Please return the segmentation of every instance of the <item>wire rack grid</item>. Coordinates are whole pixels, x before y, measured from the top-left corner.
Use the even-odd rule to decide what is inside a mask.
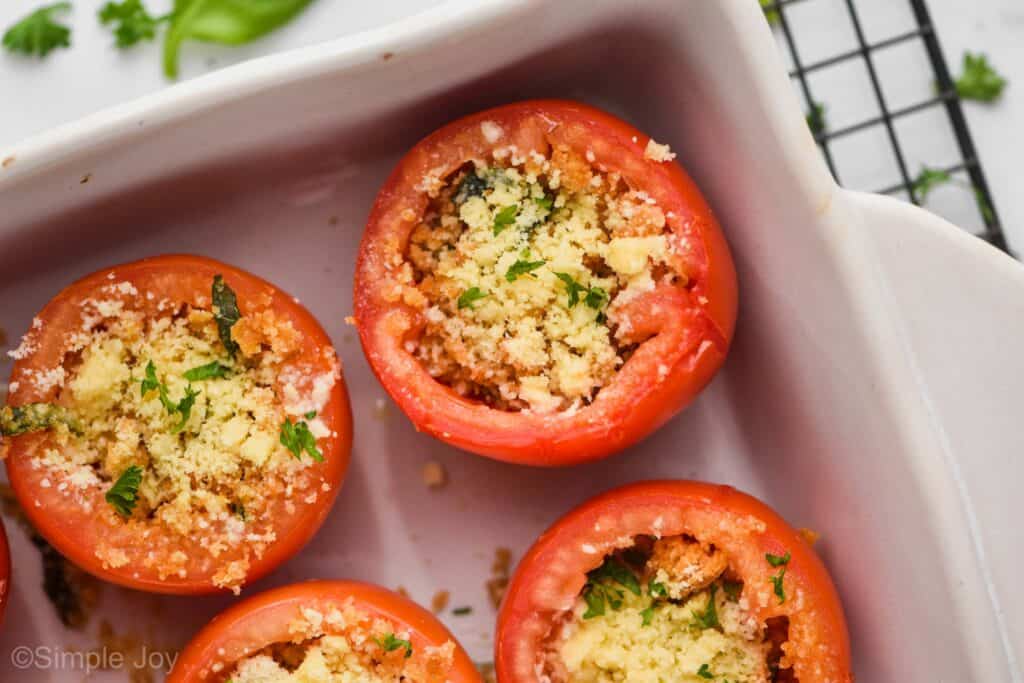
[[[812,127],[829,169],[840,184],[844,184],[843,170],[837,160],[836,145],[852,136],[870,131],[883,132],[894,161],[896,175],[886,184],[879,184],[877,173],[869,177],[876,186],[859,188],[902,197],[918,205],[923,204],[928,190],[922,184],[920,173],[926,166],[915,168],[905,149],[906,126],[901,130],[901,122],[928,110],[944,110],[954,142],[952,157],[944,163],[929,166],[933,171],[953,177],[967,177],[961,184],[969,191],[979,228],[973,233],[1002,250],[1007,251],[1006,240],[962,109],[953,78],[947,65],[925,0],[885,0],[891,5],[906,1],[907,24],[880,38],[869,36],[865,24],[875,3],[864,0],[764,0],[761,4],[774,25],[779,41],[788,53],[791,66],[790,76],[809,113],[809,120],[817,114],[820,122]],[[866,81],[874,101],[871,111],[858,116],[836,117],[847,120],[834,127],[822,121],[824,107],[832,107],[833,103],[817,99],[813,79],[824,72],[858,63],[866,70]],[[892,89],[884,87],[886,68],[880,64],[884,53],[915,42],[924,49],[927,57],[930,85],[925,95],[905,103],[893,104]],[[847,45],[837,44],[809,59],[801,51],[802,38],[819,27],[822,19],[819,14],[818,24],[802,24],[794,14],[815,3],[830,3],[830,22],[837,21],[841,14],[850,38]]]

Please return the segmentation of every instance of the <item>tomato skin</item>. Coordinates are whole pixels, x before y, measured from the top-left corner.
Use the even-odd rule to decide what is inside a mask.
[[[627,485],[594,497],[560,519],[539,538],[518,565],[500,609],[495,642],[495,667],[500,683],[534,683],[537,679],[533,669],[540,642],[546,637],[554,618],[571,605],[584,586],[586,572],[600,565],[605,555],[623,544],[621,538],[647,534],[669,536],[691,531],[729,553],[730,567],[739,574],[753,615],[760,620],[783,615],[790,618],[790,643],[795,643],[794,672],[801,683],[852,683],[849,636],[839,596],[825,566],[807,542],[773,510],[755,498],[727,486],[691,481],[652,481]],[[783,580],[788,599],[780,605],[773,598],[769,576],[778,572],[765,560],[765,553],[780,555],[792,554]]]
[[[212,259],[191,255],[169,255],[154,257],[98,271],[70,285],[51,300],[36,318],[41,323],[30,332],[37,350],[15,363],[11,380],[20,386],[7,398],[10,405],[54,401],[58,388],[42,392],[30,382],[22,381],[32,371],[53,367],[63,355],[65,333],[80,326],[82,312],[80,302],[111,282],[131,282],[140,291],[154,291],[174,301],[209,304],[210,290],[214,275],[221,274],[237,294],[243,316],[258,296],[276,314],[290,321],[303,336],[298,358],[326,371],[335,355],[330,339],[315,318],[292,297],[252,274]],[[32,468],[32,456],[49,438],[47,433],[30,433],[10,438],[6,466],[11,485],[29,521],[59,552],[85,571],[110,582],[144,591],[173,594],[205,594],[228,590],[212,585],[209,574],[192,572],[185,579],[174,575],[160,578],[157,571],[134,562],[118,568],[107,566],[95,555],[98,544],[113,531],[99,522],[99,515],[60,504],[58,495],[44,483],[45,470]],[[261,558],[253,559],[245,579],[246,584],[263,577],[300,550],[326,519],[347,472],[352,440],[352,417],[343,375],[334,385],[320,417],[335,435],[319,441],[325,462],[310,465],[310,472],[327,487],[312,505],[295,500],[293,514],[281,515],[278,537]],[[198,563],[206,553],[198,542],[184,551]],[[100,493],[93,500],[95,510],[108,508]]]
[[[355,315],[362,345],[374,373],[417,428],[459,448],[504,461],[539,466],[562,466],[595,460],[612,454],[644,438],[687,405],[706,386],[723,363],[734,332],[737,304],[736,274],[729,249],[710,208],[683,169],[674,162],[661,163],[643,158],[649,137],[619,119],[591,107],[570,101],[538,100],[511,104],[475,114],[446,125],[417,144],[400,162],[378,194],[360,249],[355,285]],[[454,390],[434,380],[404,346],[404,341],[415,336],[423,323],[418,312],[402,303],[389,302],[382,293],[391,285],[390,273],[416,222],[409,215],[421,216],[427,205],[426,196],[416,188],[427,171],[453,171],[470,158],[482,156],[496,145],[484,139],[480,123],[490,121],[509,132],[501,144],[515,143],[521,151],[549,141],[567,144],[581,154],[590,151],[598,168],[619,172],[635,187],[646,191],[679,220],[671,231],[692,250],[691,285],[647,302],[651,311],[666,303],[664,314],[651,321],[660,334],[644,343],[607,386],[603,387],[592,404],[570,415],[566,412],[549,415],[500,411],[459,396]]]
[[[10,592],[11,584],[11,567],[9,547],[5,530],[2,522],[0,522],[0,624],[2,624]]]
[[[271,590],[238,603],[216,617],[192,639],[177,659],[167,679],[167,683],[195,683],[222,680],[236,661],[270,644],[290,640],[288,625],[296,616],[299,606],[326,611],[323,606],[340,604],[350,598],[354,600],[357,609],[389,620],[410,631],[413,647],[440,646],[450,640],[456,642],[455,657],[450,683],[482,683],[482,679],[471,659],[439,620],[432,614],[410,600],[378,586],[352,581],[308,581]],[[211,669],[219,661],[223,666],[217,673]]]

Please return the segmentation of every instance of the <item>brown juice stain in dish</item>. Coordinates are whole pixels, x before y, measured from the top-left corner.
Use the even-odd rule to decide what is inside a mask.
[[[500,547],[495,550],[491,568],[491,578],[484,584],[493,608],[498,609],[509,583],[512,560],[511,550],[505,547]]]

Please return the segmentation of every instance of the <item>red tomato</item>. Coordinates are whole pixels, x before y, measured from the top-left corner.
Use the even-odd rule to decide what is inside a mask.
[[[71,285],[50,301],[37,317],[23,347],[30,351],[15,363],[8,402],[12,406],[60,401],[60,386],[39,387],[31,378],[54,368],[73,367],[74,358],[65,351],[69,334],[83,326],[84,302],[98,297],[128,301],[148,315],[157,315],[168,303],[210,307],[213,276],[220,274],[236,294],[242,315],[269,311],[279,319],[290,321],[300,336],[300,346],[284,367],[307,373],[340,372],[336,354],[324,329],[297,300],[257,277],[236,268],[199,256],[176,255],[151,258],[97,272]],[[133,588],[160,593],[195,594],[217,591],[211,578],[227,564],[244,556],[246,544],[236,544],[215,556],[202,538],[170,537],[162,527],[152,527],[144,537],[135,521],[126,524],[103,499],[107,486],[94,486],[84,492],[84,503],[59,491],[60,483],[49,468],[32,466],[36,455],[53,440],[49,431],[27,433],[11,438],[6,462],[10,482],[30,522],[54,547],[75,564],[100,578]],[[349,401],[343,378],[339,374],[319,415],[332,434],[318,441],[324,460],[308,467],[317,495],[309,498],[280,496],[268,502],[267,514],[262,519],[246,521],[248,532],[275,535],[262,555],[251,559],[243,581],[247,583],[264,576],[298,551],[311,538],[327,516],[346,472],[351,448],[352,430]],[[155,553],[178,553],[187,575],[170,574],[151,559]],[[126,552],[118,564],[100,558],[105,547],[115,547]],[[111,283],[130,283],[129,292],[110,292]],[[280,377],[276,393],[281,396]]]
[[[482,683],[481,677],[470,658],[436,617],[411,601],[392,592],[370,584],[345,581],[311,581],[274,589],[241,602],[216,617],[185,647],[169,675],[166,683],[193,683],[224,680],[238,661],[272,644],[292,641],[295,637],[289,626],[307,609],[327,615],[334,608],[340,609],[349,603],[358,613],[391,621],[397,632],[408,631],[414,655],[427,647],[441,647],[450,641],[455,643],[454,662],[450,670],[436,680],[420,681],[416,683]]]
[[[535,682],[542,641],[548,636],[555,620],[572,606],[587,581],[586,573],[601,565],[605,556],[618,548],[628,547],[636,536],[668,537],[689,534],[726,552],[730,568],[744,584],[742,596],[749,602],[752,615],[762,624],[772,617],[789,617],[787,654],[792,660],[792,672],[801,683],[853,683],[848,633],[840,600],[826,568],[805,540],[770,508],[754,498],[729,487],[690,481],[663,481],[632,484],[597,496],[563,517],[539,538],[517,567],[499,613],[494,664],[501,683]],[[780,570],[767,562],[766,553],[781,556],[790,553],[783,581],[785,600],[780,604],[773,592],[772,576],[777,576]]]
[[[400,162],[378,194],[360,249],[355,284],[355,315],[362,344],[374,373],[418,429],[463,449],[509,462],[550,466],[572,464],[608,456],[644,438],[693,400],[722,365],[733,335],[737,304],[737,281],[731,255],[714,216],[695,185],[676,162],[657,162],[643,155],[650,138],[619,119],[591,107],[568,101],[527,101],[477,113],[443,127],[420,142]],[[417,338],[425,324],[423,313],[393,296],[408,237],[428,206],[428,198],[420,186],[428,174],[446,177],[473,159],[488,158],[496,146],[485,133],[483,122],[495,123],[505,133],[500,145],[514,144],[524,157],[531,149],[546,154],[552,145],[566,145],[580,155],[587,155],[598,170],[620,173],[631,189],[646,191],[669,216],[672,238],[686,247],[687,286],[661,285],[629,306],[635,333],[646,339],[588,407],[548,414],[499,410],[467,398],[434,379],[406,347],[405,341]]]
[[[2,522],[0,522],[0,622],[2,622],[10,591],[11,575],[11,567],[9,549],[7,538]]]

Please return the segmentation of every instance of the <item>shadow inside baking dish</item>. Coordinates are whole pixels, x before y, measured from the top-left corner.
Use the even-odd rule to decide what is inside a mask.
[[[761,98],[737,95],[763,89],[739,52],[736,65],[704,58],[698,28],[683,37],[639,19],[574,36],[499,69],[482,64],[476,77],[376,114],[372,120],[348,121],[310,135],[284,136],[263,147],[123,190],[113,184],[103,154],[67,170],[68,181],[97,196],[64,214],[10,227],[0,238],[0,298],[9,303],[0,321],[13,334],[59,287],[96,268],[162,252],[197,252],[247,268],[299,296],[326,326],[339,350],[355,406],[357,477],[348,483],[324,529],[300,556],[269,580],[347,575],[405,589],[423,603],[439,590],[449,591],[452,605],[473,605],[470,618],[443,616],[475,657],[488,658],[492,614],[485,588],[495,548],[507,545],[517,557],[549,523],[587,497],[618,484],[649,478],[695,478],[731,484],[766,499],[795,525],[810,527],[824,535],[820,548],[840,588],[850,621],[859,679],[896,681],[915,662],[939,658],[949,680],[967,680],[964,646],[935,596],[949,584],[924,498],[906,460],[900,425],[881,407],[884,384],[871,350],[880,340],[864,338],[853,303],[857,283],[843,279],[833,260],[835,219],[825,220],[828,198],[811,192],[806,169],[795,168],[792,154],[776,137],[778,123]],[[401,153],[437,126],[469,111],[529,97],[578,98],[617,113],[672,147],[713,204],[734,250],[740,278],[740,319],[733,351],[721,374],[695,404],[642,444],[604,462],[563,470],[516,468],[461,453],[414,431],[372,376],[344,316],[350,314],[353,265],[363,224],[377,189]],[[450,482],[441,492],[425,488],[419,468],[433,460],[447,467]],[[694,22],[714,21],[714,3],[684,3]],[[204,617],[167,598],[177,618],[199,624]],[[317,84],[323,91],[361,75],[339,72]],[[151,135],[187,137],[188,121]],[[277,97],[289,98],[309,83],[279,85]],[[232,125],[247,126],[244,110],[234,109]],[[399,59],[376,69],[404,69]],[[317,95],[306,95],[302,106],[315,106]]]

